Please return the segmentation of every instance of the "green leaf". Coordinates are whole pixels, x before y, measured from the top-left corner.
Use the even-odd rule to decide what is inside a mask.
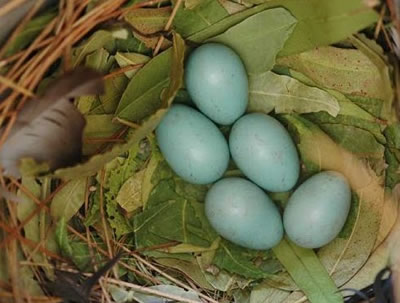
[[[146,55],[150,55],[152,50],[146,46],[143,42],[138,39],[137,39],[130,31],[127,39],[117,39],[115,42],[115,47],[116,51],[123,52],[139,53],[142,54]]]
[[[339,103],[340,108],[339,115],[335,117],[333,117],[324,112],[308,114],[307,118],[318,124],[330,123],[333,124],[342,124],[352,126],[363,129],[373,134],[380,143],[385,143],[386,139],[382,134],[382,125],[380,125],[379,120],[367,111],[358,106],[343,94],[334,90],[324,89],[336,98]],[[304,83],[311,86],[317,86],[314,82],[302,74],[292,70],[290,70],[290,75]]]
[[[277,113],[306,113],[324,111],[335,117],[339,112],[340,108],[338,102],[333,96],[322,90],[315,87],[309,87],[290,77],[275,74],[271,72],[249,76],[249,105],[248,110],[252,112],[261,112],[268,113],[274,110]]]
[[[392,188],[400,182],[400,173],[399,175],[400,167],[400,124],[396,122],[395,124],[389,125],[385,130],[384,134],[388,141],[386,150],[385,151],[385,158],[388,165],[386,170],[386,174],[385,185],[388,187]]]
[[[196,216],[195,210],[191,205],[192,203],[186,200],[180,199],[164,202],[154,207],[150,208],[135,216],[134,223],[134,229],[136,237],[136,246],[140,248],[148,246],[148,234],[153,234],[166,240],[160,243],[152,243],[152,245],[162,244],[166,242],[175,241],[179,242],[207,248],[212,243],[207,239],[210,235],[206,235],[202,229],[201,221]]]
[[[389,119],[388,118],[385,112],[384,105],[385,102],[382,100],[374,98],[363,97],[359,96],[346,95],[346,97],[350,100],[355,104],[372,115],[377,118],[385,119]]]
[[[114,77],[106,79],[104,82],[105,89],[104,94],[99,96],[99,99],[103,109],[106,114],[114,114],[115,112],[121,97],[128,83],[128,78],[123,75],[119,75]]]
[[[156,8],[141,8],[130,11],[124,15],[124,19],[135,28],[135,30],[139,31],[140,33],[149,34],[155,33],[163,30],[170,16],[171,12],[171,7],[167,6],[166,7]]]
[[[350,37],[350,40],[354,46],[356,46],[364,55],[368,57],[378,70],[379,72],[380,79],[383,85],[381,89],[380,97],[384,100],[384,105],[380,117],[388,120],[391,115],[392,111],[392,105],[394,94],[389,68],[389,64],[387,58],[384,57],[382,48],[378,45],[376,41],[367,39],[364,35],[359,35],[354,37]]]
[[[369,132],[362,129],[347,125],[339,124],[331,124],[327,123],[325,124],[320,124],[320,128],[327,134],[336,142],[343,147],[354,154],[361,158],[365,157],[370,159],[383,160],[385,147],[377,141],[375,137]]]
[[[344,288],[363,289],[366,285],[370,285],[372,278],[376,276],[380,271],[388,265],[388,250],[384,242],[384,244],[378,247],[369,257],[367,262],[363,266],[357,274],[347,283],[342,287]]]
[[[268,302],[279,303],[283,303],[287,299],[290,294],[290,292],[271,287],[268,283],[269,282],[265,282],[258,285],[252,289],[250,296],[250,303],[264,303]]]
[[[56,232],[56,237],[57,243],[63,256],[68,258],[81,270],[87,270],[88,264],[89,266],[92,260],[89,249],[87,244],[79,240],[71,240],[68,234],[67,225],[67,221],[62,216],[57,223]]]
[[[202,30],[188,37],[188,40],[199,43],[207,39],[220,34],[249,17],[270,8],[282,7],[288,10],[297,20],[297,24],[293,32],[278,55],[280,57],[300,53],[314,48],[318,46],[328,45],[342,40],[377,21],[378,15],[371,9],[365,7],[362,1],[354,0],[322,1],[316,0],[251,0],[252,3],[262,4],[235,14],[206,27]]]
[[[40,163],[36,162],[33,158],[21,158],[19,166],[19,170],[21,174],[21,176],[26,177],[32,177],[47,173],[51,170],[48,163],[44,162]]]
[[[96,143],[90,142],[90,140],[97,139],[104,139],[109,138],[116,134],[121,128],[121,125],[113,122],[114,115],[87,115],[86,118],[86,124],[83,135],[84,139],[83,152],[84,155],[90,155],[96,153],[99,149],[105,143]]]
[[[147,47],[151,48],[155,48],[161,35],[157,35],[156,33],[163,31],[169,19],[171,12],[171,7],[169,6],[158,8],[141,8],[130,11],[124,16],[125,21],[131,24],[133,28],[133,35],[138,39],[144,43]],[[161,49],[164,49],[170,45],[168,40],[164,39]]]
[[[163,159],[161,154],[157,148],[155,140],[153,138],[152,143],[152,150],[151,157],[143,176],[142,185],[142,195],[143,207],[145,208],[151,193],[154,187],[152,180],[153,175],[158,167],[160,163]]]
[[[34,40],[41,32],[46,26],[48,24],[58,15],[53,10],[34,18],[29,22],[26,25],[22,31],[17,36],[14,40],[7,48],[5,55],[7,57],[17,53],[25,48],[34,41]]]
[[[212,38],[208,41],[221,43],[230,47],[235,50],[244,62],[248,73],[255,74],[268,71],[274,66],[276,56],[282,48],[285,42],[292,32],[296,24],[296,19],[286,10],[282,8],[277,8],[264,11],[254,15],[246,19],[240,23],[232,27],[222,34]]]
[[[128,291],[122,288],[116,286],[112,286],[110,290],[113,300],[117,303],[133,302],[146,303],[162,303],[167,301],[171,301],[160,297],[146,294],[136,291],[132,290]],[[172,296],[177,296],[191,301],[189,302],[202,302],[195,291],[191,290],[186,290],[180,287],[166,284],[162,285],[151,286],[148,288],[161,293],[168,294]]]
[[[148,62],[131,80],[121,99],[120,103],[117,109],[116,113],[120,118],[133,121],[140,120],[152,113],[162,105],[165,106],[168,96],[175,90],[174,96],[183,83],[183,77],[184,41],[177,35],[175,35],[173,48],[168,49]],[[169,92],[165,97],[161,96],[162,91],[169,86]]]
[[[87,178],[81,178],[70,181],[66,184],[54,197],[51,204],[50,211],[51,215],[54,220],[59,220],[62,218],[67,222],[75,215],[85,202],[85,196],[88,185],[88,181]]]
[[[256,260],[265,259],[264,262],[272,264],[277,262],[272,259],[270,253],[267,251],[254,251],[237,246],[227,241],[223,240],[220,245],[213,260],[213,264],[217,265],[220,269],[224,269],[232,273],[238,274],[247,278],[258,279],[270,277],[274,274],[277,267],[273,266],[264,268],[260,266],[256,266]]]
[[[127,143],[115,145],[111,150],[102,154],[97,154],[93,156],[86,162],[69,168],[59,169],[55,172],[55,176],[67,179],[73,179],[80,176],[91,176],[95,174],[107,163],[111,161],[120,155],[126,152],[134,146],[154,130],[157,126],[166,112],[168,110],[162,109],[158,111],[147,120],[137,129],[129,135],[127,139]]]
[[[67,221],[62,216],[57,223],[56,232],[56,240],[62,255],[69,257],[73,255],[73,251],[68,238]]]
[[[147,63],[150,59],[149,57],[138,53],[127,53],[117,52],[115,56],[115,58],[117,62],[120,67],[125,67],[127,66]],[[133,70],[125,72],[126,77],[130,79],[137,73],[139,69],[135,70]]]
[[[273,250],[276,256],[283,265],[300,288],[304,292],[311,303],[320,303],[335,302],[342,303],[343,299],[335,284],[324,267],[320,262],[313,250],[301,248],[292,243],[289,240],[283,239],[279,245],[273,248]]]
[[[55,172],[56,176],[68,179],[80,176],[80,177],[93,175],[103,167],[107,163],[127,151],[141,140],[150,134],[157,126],[167,111],[166,107],[169,107],[183,82],[183,70],[184,48],[184,42],[179,36],[175,36],[174,41],[174,46],[170,52],[173,61],[171,73],[173,76],[169,82],[169,88],[166,93],[161,97],[166,108],[160,109],[146,120],[146,121],[127,138],[127,143],[114,146],[111,151],[101,154],[96,155],[91,158],[85,163],[70,168],[60,169]],[[135,76],[132,80],[136,78]]]
[[[185,38],[206,28],[220,20],[228,16],[227,12],[221,5],[219,1],[213,0],[205,0],[194,8],[189,8],[181,6],[178,10],[173,22],[173,26],[175,30]]]
[[[330,89],[336,90],[345,94],[387,100],[392,100],[392,91],[387,66],[383,62],[384,68],[380,68],[367,56],[359,50],[351,49],[346,49],[330,47],[322,47],[296,55],[282,58],[278,62],[287,66],[304,74],[315,82],[319,86]]]
[[[39,213],[34,216],[25,224],[23,229],[25,238],[34,242],[35,243],[40,243],[42,239],[41,238],[41,221]],[[17,204],[17,217],[20,222],[24,222],[37,208],[38,206],[32,199],[19,190],[18,194],[23,200],[22,202]],[[33,177],[23,177],[21,181],[22,186],[28,190],[35,197],[41,200],[41,187]],[[47,264],[47,260],[45,256],[40,252],[34,252],[32,256],[33,261],[40,264]],[[46,274],[52,275],[52,270],[46,268]],[[25,248],[31,250],[27,245]],[[46,225],[45,228],[49,228]]]
[[[185,8],[189,9],[193,9],[200,5],[203,1],[204,0],[185,0],[184,2]]]
[[[99,48],[101,49],[96,50],[85,57],[85,66],[98,71],[104,73],[108,72],[114,62],[114,58],[110,56],[108,52],[103,48]],[[86,114],[91,111],[94,105],[99,102],[99,97],[94,95],[85,96],[79,97],[76,101],[77,107],[81,113]]]
[[[132,121],[137,121],[142,119],[161,106],[161,101],[160,97],[162,90],[167,87],[169,81],[168,77],[171,67],[171,58],[172,50],[168,49],[156,57],[151,60],[141,69],[137,73],[130,81],[125,91],[122,96],[118,107],[117,108],[116,113],[120,118]]]
[[[106,190],[104,194],[104,204],[106,208],[107,215],[107,219],[110,225],[114,230],[117,237],[127,234],[132,232],[132,228],[126,216],[120,210],[118,203],[117,198],[122,187],[130,178],[134,176],[139,167],[138,156],[139,144],[135,144],[128,152],[127,158],[118,158],[106,165],[106,170],[104,184]]]
[[[202,288],[210,290],[213,290],[213,287],[209,284],[204,275],[199,265],[196,261],[194,257],[189,260],[184,260],[169,258],[159,258],[155,260],[161,264],[170,268],[174,268],[182,272],[193,280],[198,285]]]
[[[105,47],[109,43],[114,41],[114,38],[111,32],[103,30],[98,30],[89,38],[81,43],[81,45],[73,50],[73,64],[75,67],[82,63],[86,56],[91,53]]]
[[[213,23],[202,26],[201,30],[192,31],[186,39],[190,41],[196,43],[200,43],[208,39],[223,33],[232,27],[236,25],[245,20],[245,19],[263,11],[269,7],[266,5],[260,5],[255,7],[251,8],[230,16],[226,15],[225,17],[215,21]],[[187,22],[194,22],[189,20],[195,20],[189,18]],[[182,36],[186,37],[185,35]]]
[[[114,57],[110,55],[108,51],[103,48],[101,48],[96,50],[92,53],[88,54],[85,59],[85,66],[93,69],[98,71],[102,73],[105,73],[109,71],[112,66],[114,62]]]
[[[266,8],[281,6],[289,10],[294,16],[298,20],[298,24],[279,55],[284,56],[302,52],[320,46],[327,45],[338,42],[345,39],[352,34],[357,32],[375,23],[378,19],[377,13],[372,9],[367,7],[362,1],[356,0],[344,0],[330,1],[308,0],[248,0],[247,2],[258,4],[262,7]]]

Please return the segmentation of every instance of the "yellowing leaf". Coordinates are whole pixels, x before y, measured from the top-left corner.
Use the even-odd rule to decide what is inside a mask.
[[[78,178],[67,183],[54,197],[51,204],[50,211],[51,215],[55,220],[59,220],[60,218],[64,218],[67,223],[77,212],[81,208],[85,201],[85,196],[88,184],[87,178]]]
[[[93,154],[98,151],[100,147],[104,145],[104,142],[97,142],[93,140],[100,139],[106,139],[111,137],[117,133],[121,129],[121,125],[113,122],[114,115],[87,115],[86,118],[86,125],[84,131],[84,136],[83,155],[89,155]]]
[[[131,24],[134,28],[142,33],[147,34],[155,33],[163,30],[170,16],[171,12],[171,7],[167,6],[160,8],[145,8],[128,11],[128,13],[124,15],[125,20]]]
[[[165,266],[176,269],[181,271],[187,275],[201,287],[209,290],[213,290],[212,286],[208,283],[204,276],[200,267],[192,256],[193,259],[189,260],[182,260],[170,258],[157,258],[157,262]]]
[[[142,170],[137,173],[131,177],[124,183],[120,189],[116,198],[117,203],[127,212],[132,212],[143,206],[142,195],[142,181],[145,170]]]
[[[268,113],[274,110],[277,113],[306,113],[324,111],[335,117],[340,112],[340,107],[337,100],[331,95],[323,90],[302,84],[301,82],[290,77],[278,75],[271,72],[249,76],[249,105],[248,110],[252,112],[261,112]]]
[[[74,50],[73,55],[73,63],[74,67],[78,66],[84,59],[90,53],[102,48],[114,40],[112,33],[104,30],[98,30],[78,47]]]
[[[283,64],[293,69],[301,72],[314,81],[319,86],[339,91],[346,94],[380,99],[384,100],[391,99],[392,90],[391,89],[387,68],[383,71],[371,61],[369,57],[359,50],[338,48],[329,46],[330,47],[321,47],[300,54],[279,59],[278,63]],[[390,89],[387,89],[388,85]]]
[[[134,29],[133,34],[136,38],[143,42],[147,47],[154,48],[157,44],[160,36],[156,35],[150,36],[148,35],[154,34],[163,30],[164,30],[166,23],[167,23],[171,13],[171,7],[169,6],[160,8],[156,8],[136,9],[128,12],[124,17],[126,21],[132,25]],[[164,42],[161,49],[164,49],[170,45],[169,40],[164,40]]]
[[[124,67],[132,65],[142,64],[147,63],[150,59],[149,57],[138,53],[128,53],[116,52],[118,53],[114,56],[117,62],[120,67]],[[130,79],[138,72],[139,68],[138,69],[125,72],[125,75]]]

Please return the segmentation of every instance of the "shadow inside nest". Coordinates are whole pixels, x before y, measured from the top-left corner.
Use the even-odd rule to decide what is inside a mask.
[[[370,302],[379,303],[395,303],[393,291],[393,287],[392,274],[390,268],[384,268],[377,274],[374,283],[360,290],[352,289],[343,289],[342,292],[352,292],[352,295],[348,295],[344,297],[344,302],[347,303]]]
[[[82,273],[73,273],[65,271],[57,270],[56,273],[56,280],[47,282],[44,286],[48,293],[54,297],[58,297],[62,299],[62,303],[89,303],[92,289],[98,282],[102,276],[103,276],[117,263],[121,256],[121,253],[110,260],[101,268],[90,277],[85,279]]]

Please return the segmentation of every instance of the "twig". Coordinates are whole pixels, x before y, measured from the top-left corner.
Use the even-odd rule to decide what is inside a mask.
[[[137,254],[131,251],[122,245],[118,243],[115,243],[122,249],[153,270],[157,272],[161,275],[173,282],[177,285],[187,290],[190,290],[196,292],[196,291],[182,282],[174,278],[161,270]],[[198,293],[199,296],[203,298],[212,303],[218,303],[218,302],[201,293]]]
[[[26,2],[28,0],[12,0],[14,1],[10,1],[6,4],[1,7],[0,8],[0,17],[1,17],[12,11],[20,6]]]
[[[30,220],[38,214],[42,208],[46,206],[53,198],[58,192],[60,190],[70,181],[66,181],[58,186],[56,190],[49,195],[46,199],[46,200],[42,201],[38,207],[27,216],[18,226],[11,230],[12,233],[19,233]],[[0,249],[9,243],[12,239],[12,237],[8,236],[3,239],[3,240],[0,244]],[[10,229],[10,227],[6,226],[7,229]]]
[[[172,11],[171,15],[164,28],[164,31],[169,31],[169,30],[172,25],[174,19],[179,8],[183,1],[184,0],[177,0],[175,5]],[[164,36],[161,36],[157,43],[157,44],[154,51],[153,56],[156,56],[160,50],[161,47],[163,42],[164,42]]]
[[[33,97],[35,96],[32,92],[25,88],[17,84],[5,77],[0,75],[0,83],[1,83],[5,86],[11,88],[28,97]]]
[[[153,277],[147,275],[143,273],[131,266],[122,261],[118,261],[118,264],[131,271],[141,277],[155,284],[160,284],[161,282],[157,279]],[[89,243],[86,238],[86,237],[77,232],[76,230],[69,226],[68,225],[68,230],[74,234],[79,238],[89,245],[97,249],[98,251],[99,252],[105,256],[108,256],[108,252],[103,249],[95,242],[93,242]]]
[[[126,72],[138,69],[144,66],[143,62],[142,64],[138,64],[126,66],[116,70],[104,76],[103,79],[106,80],[110,78],[112,78],[125,73]]]

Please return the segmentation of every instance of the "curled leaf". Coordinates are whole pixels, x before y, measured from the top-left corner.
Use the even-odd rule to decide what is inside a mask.
[[[99,94],[103,91],[101,77],[98,73],[88,69],[78,69],[64,75],[50,87],[43,97],[29,101],[22,109],[19,113],[15,123],[2,147],[0,151],[0,164],[5,170],[5,174],[20,177],[21,174],[19,168],[20,160],[24,158],[31,158],[38,162],[47,162],[51,170],[71,164],[80,158],[82,147],[82,134],[85,124],[85,120],[83,116],[68,99],[87,94]],[[4,131],[0,129],[0,134]]]

